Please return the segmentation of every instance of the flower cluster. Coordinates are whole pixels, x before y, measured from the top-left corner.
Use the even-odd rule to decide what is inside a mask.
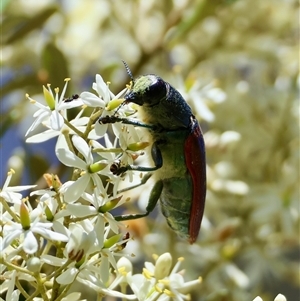
[[[136,110],[129,105],[124,105],[122,97],[125,89],[117,95],[113,94],[99,74],[93,87],[97,94],[85,92],[66,99],[65,94],[69,80],[67,79],[61,94],[57,87],[53,92],[50,86],[42,88],[46,105],[41,104],[26,94],[27,98],[39,109],[34,113],[35,120],[26,133],[28,143],[40,143],[52,138],[56,137],[55,155],[62,164],[71,170],[71,177],[62,183],[58,175],[44,174],[45,184],[44,189],[35,189],[36,185],[20,186],[9,186],[14,172],[10,170],[0,193],[2,220],[1,250],[2,292],[6,292],[6,300],[18,300],[20,295],[29,300],[79,300],[80,293],[70,293],[70,287],[75,281],[80,282],[100,296],[113,296],[117,298],[145,300],[158,300],[159,296],[184,300],[189,287],[199,283],[200,279],[185,283],[181,272],[177,272],[180,261],[172,269],[172,259],[169,252],[158,258],[155,267],[147,262],[143,274],[134,275],[126,268],[130,263],[124,250],[131,237],[125,230],[124,226],[116,220],[111,210],[120,206],[126,201],[120,192],[119,185],[128,175],[131,181],[135,175],[131,172],[116,175],[111,172],[111,165],[125,166],[131,164],[144,153],[144,149],[149,145],[140,129],[133,126],[116,123],[110,125],[98,122],[99,118],[111,115],[117,110],[119,117],[134,116]],[[69,111],[74,108],[78,111],[74,119],[69,120]],[[30,195],[26,198],[19,192],[31,190]],[[113,139],[107,134],[110,128],[113,133]],[[93,110],[88,118],[85,110]],[[36,133],[41,127],[46,130]],[[132,289],[125,289],[125,283]]]
[[[45,184],[44,189],[36,189],[36,185],[10,186],[14,171],[10,170],[0,192],[1,225],[0,248],[0,265],[2,274],[1,293],[6,293],[6,300],[18,300],[21,296],[27,300],[81,300],[81,292],[74,292],[73,283],[80,283],[96,294],[99,300],[106,296],[131,300],[176,300],[181,301],[192,299],[191,293],[195,288],[198,292],[204,287],[201,276],[197,280],[184,281],[184,270],[179,269],[184,258],[179,258],[174,266],[170,252],[154,256],[155,264],[145,262],[142,273],[134,275],[127,244],[132,238],[120,221],[123,216],[116,218],[113,210],[121,206],[129,200],[122,195],[140,184],[130,184],[134,179],[144,184],[150,176],[146,175],[141,181],[140,176],[131,171],[114,173],[112,169],[136,164],[135,160],[142,157],[145,149],[150,144],[143,129],[129,124],[104,122],[106,116],[114,116],[136,118],[136,106],[124,103],[122,98],[127,88],[115,96],[99,74],[93,86],[96,93],[84,92],[66,99],[65,94],[69,80],[67,79],[61,94],[57,87],[53,92],[50,86],[42,87],[46,106],[27,95],[29,101],[39,109],[34,113],[35,120],[26,133],[28,143],[40,143],[56,137],[55,155],[62,164],[71,170],[70,177],[63,182],[58,175],[44,174]],[[247,279],[231,265],[227,270],[231,278],[243,285]],[[273,301],[286,301],[285,297],[280,294]],[[77,111],[77,115],[71,120],[70,110]],[[188,99],[194,95],[195,86],[190,92]],[[25,193],[31,191],[28,197],[24,197],[20,192]],[[259,296],[252,301],[262,300]],[[219,96],[224,100],[224,95]]]
[[[165,253],[160,256],[153,255],[156,261],[154,266],[151,262],[145,262],[142,274],[138,274],[132,275],[132,266],[129,260],[123,256],[118,262],[119,271],[123,276],[123,282],[125,285],[129,285],[132,290],[137,297],[138,300],[145,300],[149,301],[160,300],[178,300],[176,301],[190,300],[190,295],[186,293],[194,287],[198,287],[202,280],[201,278],[191,281],[185,282],[183,278],[184,271],[178,271],[183,258],[179,258],[172,269],[172,257],[170,253]]]

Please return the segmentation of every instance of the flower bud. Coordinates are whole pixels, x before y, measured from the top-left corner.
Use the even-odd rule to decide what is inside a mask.
[[[49,207],[47,206],[49,205],[46,205],[45,210],[45,214],[48,221],[53,221],[54,217],[54,216],[51,211]]]
[[[54,110],[55,108],[55,100],[52,94],[53,93],[48,92],[50,91],[46,89],[44,85],[43,88],[44,97],[45,99],[47,104],[51,110]]]
[[[99,161],[95,163],[94,163],[89,166],[89,172],[91,173],[95,173],[100,171],[104,169],[107,165],[107,163],[104,163],[100,161]]]
[[[115,235],[111,237],[104,241],[103,249],[104,248],[109,248],[116,244],[120,239],[121,238],[121,234],[116,234],[118,235]]]
[[[124,99],[113,99],[115,100],[111,100],[107,105],[105,109],[108,111],[114,110],[115,109],[121,104],[124,102]]]
[[[279,294],[275,297],[274,301],[287,301],[287,300],[285,296],[281,294]]]
[[[117,263],[117,267],[119,271],[120,269],[125,273],[131,272],[133,268],[132,265],[132,263],[128,260],[129,259],[125,257],[121,257],[118,261]]]
[[[26,230],[30,229],[30,217],[29,212],[25,204],[22,202],[20,206],[20,216],[21,224],[23,229]]]
[[[170,253],[165,253],[158,257],[158,258],[156,262],[155,267],[154,275],[157,280],[160,279],[162,279],[168,276],[170,272],[172,263],[172,257]]]
[[[127,149],[131,151],[139,151],[146,148],[148,145],[149,147],[149,142],[135,142],[137,143],[132,143],[127,146]]]
[[[29,258],[29,260],[27,262],[27,269],[32,272],[38,272],[40,271],[41,263],[40,259],[37,257],[31,257],[33,258]]]
[[[104,213],[109,211],[113,209],[117,206],[120,201],[122,197],[121,195],[120,197],[118,197],[109,201],[98,209],[99,212]]]

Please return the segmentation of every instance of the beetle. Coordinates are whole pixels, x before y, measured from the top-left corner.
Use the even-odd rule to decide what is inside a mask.
[[[153,168],[133,165],[121,166],[114,164],[110,170],[119,175],[129,170],[152,172],[146,180],[152,175],[156,181],[151,191],[145,214],[134,214],[117,217],[116,220],[126,220],[143,217],[149,214],[160,199],[161,210],[171,228],[180,236],[188,239],[191,244],[195,242],[198,236],[204,211],[206,192],[206,171],[205,146],[202,131],[190,107],[179,92],[168,83],[158,76],[153,74],[143,75],[134,79],[130,70],[124,61],[126,70],[132,81],[131,87],[124,96],[124,103],[134,103],[140,106],[138,113],[139,119],[131,119],[114,116],[107,116],[99,119],[99,123],[111,123],[120,122],[146,128],[153,139],[151,153],[154,164]]]

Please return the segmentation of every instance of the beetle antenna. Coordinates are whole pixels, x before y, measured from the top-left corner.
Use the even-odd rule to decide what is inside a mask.
[[[123,60],[122,61],[125,67],[127,73],[132,81],[133,83],[134,81],[134,79],[131,71],[127,63]]]

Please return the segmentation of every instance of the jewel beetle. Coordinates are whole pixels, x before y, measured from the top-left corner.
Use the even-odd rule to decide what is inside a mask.
[[[153,168],[135,165],[119,166],[115,163],[111,170],[116,174],[121,174],[129,170],[145,171],[152,172],[155,182],[150,194],[149,201],[144,214],[134,214],[117,217],[117,220],[127,220],[146,216],[153,210],[159,199],[162,212],[171,228],[180,236],[188,239],[191,244],[195,242],[198,236],[204,211],[206,192],[206,171],[205,146],[202,132],[198,122],[192,112],[190,107],[179,92],[168,83],[158,76],[152,74],[140,76],[134,79],[130,70],[124,61],[127,72],[133,81],[131,87],[124,96],[125,103],[134,103],[140,106],[137,119],[130,119],[113,116],[107,116],[99,119],[99,123],[111,123],[120,122],[146,128],[153,139],[151,153],[154,164]]]

